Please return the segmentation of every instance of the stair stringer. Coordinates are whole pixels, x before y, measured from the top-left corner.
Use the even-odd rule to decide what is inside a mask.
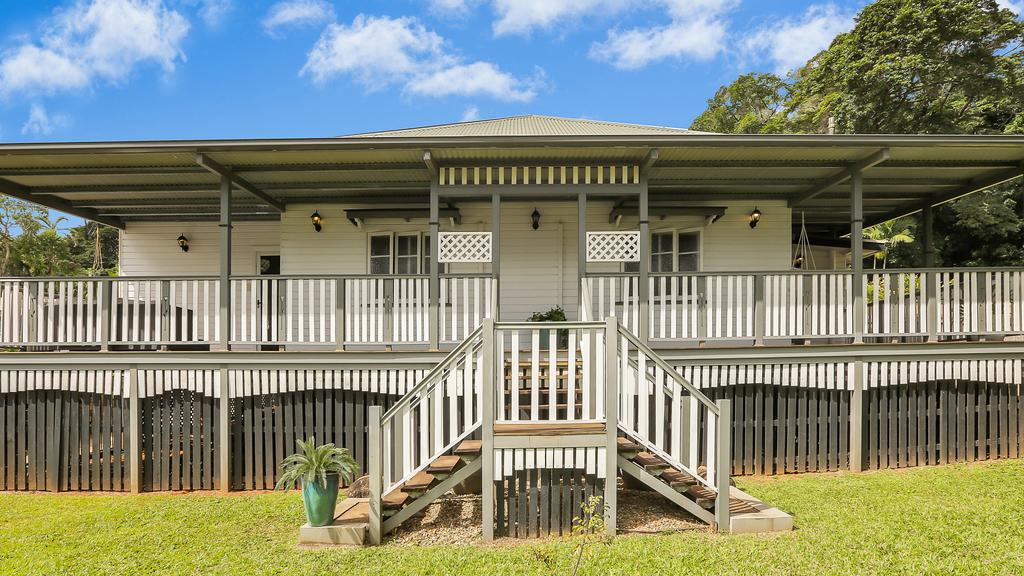
[[[386,534],[397,528],[408,519],[420,511],[457,485],[480,471],[483,459],[478,457],[470,461],[416,499],[382,522],[382,534]]]
[[[698,505],[678,492],[668,485],[636,464],[618,454],[617,462],[620,469],[625,473],[629,474],[666,498],[701,520],[709,524],[715,524],[714,514]]]

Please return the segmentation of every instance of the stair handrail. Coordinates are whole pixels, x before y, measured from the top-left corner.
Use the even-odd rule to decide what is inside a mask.
[[[691,397],[695,398],[701,402],[713,415],[720,416],[719,410],[715,402],[702,393],[699,389],[692,385],[688,380],[678,373],[677,369],[667,362],[662,357],[623,326],[619,323],[618,328],[619,334],[633,345],[666,373],[677,383],[690,393]]]
[[[481,337],[483,326],[479,326],[440,361],[414,386],[410,389],[388,410],[384,414],[381,419],[382,423],[386,422],[412,401],[411,399],[428,387],[437,376],[447,369],[449,365],[467,351],[469,347],[477,348],[482,345]]]

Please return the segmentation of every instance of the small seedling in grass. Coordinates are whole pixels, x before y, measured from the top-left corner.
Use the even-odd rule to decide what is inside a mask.
[[[593,544],[600,543],[607,543],[609,539],[606,531],[605,514],[608,506],[603,505],[603,497],[594,495],[587,499],[581,506],[581,515],[573,518],[572,527],[572,535],[578,539],[574,552],[575,560],[572,575],[577,576],[581,564],[584,559],[590,559],[593,553]]]

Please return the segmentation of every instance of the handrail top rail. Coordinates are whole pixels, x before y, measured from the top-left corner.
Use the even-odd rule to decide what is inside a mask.
[[[732,271],[728,270],[708,271],[676,272],[650,272],[649,277],[697,277],[720,276],[764,276],[787,275],[805,275],[809,276],[824,275],[852,275],[853,271],[848,269],[838,270],[804,270],[793,269],[789,270],[746,270]],[[864,269],[864,275],[879,274],[965,272],[1000,272],[1015,271],[1024,272],[1024,266],[1004,266],[1000,267],[987,266],[983,267],[960,267],[904,268]],[[586,272],[583,277],[589,278],[612,277],[626,277],[635,278],[640,275],[635,272]]]
[[[709,398],[677,372],[676,368],[672,366],[648,346],[641,341],[621,324],[616,323],[619,334],[636,347],[639,351],[643,353],[674,380],[690,393],[691,396],[699,400],[712,413],[717,416],[720,414],[717,404]]]
[[[576,329],[603,328],[605,326],[605,322],[589,321],[542,321],[537,322],[523,321],[509,321],[507,322],[495,322],[494,327],[498,330],[529,330],[538,329],[542,330],[547,329],[555,330]]]
[[[216,275],[185,275],[165,276],[141,275],[139,276],[0,276],[0,282],[16,282],[20,281],[31,282],[84,281],[105,282],[158,281],[204,280],[218,281],[220,277]],[[284,274],[280,275],[230,275],[229,280],[278,280],[299,279],[314,280],[323,279],[327,280],[336,279],[429,279],[430,275],[416,274]],[[477,278],[486,279],[494,277],[489,273],[448,273],[438,276],[443,279]]]

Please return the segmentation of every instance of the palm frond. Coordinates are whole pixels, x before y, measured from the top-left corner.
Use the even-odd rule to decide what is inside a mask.
[[[282,460],[280,467],[282,473],[274,489],[291,489],[302,483],[315,483],[326,488],[328,476],[337,474],[345,485],[351,483],[359,472],[359,466],[346,448],[337,447],[332,443],[317,446],[313,437],[305,441],[297,440],[299,451]]]

